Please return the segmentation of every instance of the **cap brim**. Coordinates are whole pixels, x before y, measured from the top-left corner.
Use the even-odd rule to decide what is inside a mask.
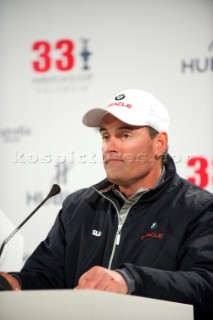
[[[104,115],[108,113],[105,109],[97,108],[93,109],[92,109],[86,113],[83,117],[82,121],[85,126],[92,127],[97,127],[97,128],[101,126],[102,119],[104,116]]]
[[[141,114],[141,120],[140,117],[136,118],[131,116],[133,115],[132,114],[128,108],[122,110],[122,114],[119,108],[115,106],[116,107],[110,107],[109,111],[105,109],[98,108],[92,109],[86,113],[83,117],[82,121],[85,126],[91,127],[95,127],[100,128],[101,126],[102,121],[103,117],[107,114],[110,114],[127,124],[137,126],[148,125],[150,124],[146,122],[143,120],[147,116],[142,113]]]

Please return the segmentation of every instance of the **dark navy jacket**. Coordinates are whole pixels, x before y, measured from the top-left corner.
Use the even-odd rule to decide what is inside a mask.
[[[132,294],[141,296],[190,304],[194,305],[195,319],[213,319],[213,195],[208,191],[201,189],[178,176],[172,159],[168,157],[164,182],[157,187],[142,195],[138,201],[131,209],[123,226],[119,245],[116,246],[112,262],[111,269],[119,269],[127,272],[134,281],[134,290]],[[73,288],[77,285],[79,277],[87,270],[96,265],[108,267],[118,226],[118,212],[123,203],[113,192],[109,180],[105,180],[90,188],[77,191],[66,198],[53,226],[46,239],[38,247],[28,260],[19,275],[23,289]]]

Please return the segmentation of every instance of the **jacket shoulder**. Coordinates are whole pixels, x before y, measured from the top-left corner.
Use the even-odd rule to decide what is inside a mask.
[[[66,197],[63,203],[63,209],[65,209],[66,210],[69,206],[74,205],[76,205],[82,202],[86,202],[90,200],[92,200],[93,197],[98,196],[98,193],[96,196],[96,192],[93,189],[89,188],[85,188],[78,190],[72,193]]]
[[[202,208],[213,207],[213,194],[207,190],[199,187],[198,186],[183,178],[179,178],[182,185],[184,185],[185,192],[184,195],[185,200],[188,204],[195,205],[201,209]]]

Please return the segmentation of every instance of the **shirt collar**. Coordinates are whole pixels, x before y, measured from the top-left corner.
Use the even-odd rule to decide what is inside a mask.
[[[162,171],[161,175],[154,186],[150,189],[140,188],[131,196],[133,196],[137,194],[138,194],[149,191],[149,190],[153,190],[159,186],[160,184],[164,182],[165,175],[166,173],[165,167],[164,165]],[[117,185],[114,184],[112,190],[114,193],[120,196],[124,199],[126,199],[123,194],[119,191]]]

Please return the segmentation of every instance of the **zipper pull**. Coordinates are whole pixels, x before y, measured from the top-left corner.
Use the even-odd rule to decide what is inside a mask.
[[[120,242],[121,232],[122,225],[118,225],[118,227],[116,239],[116,245],[119,245]]]

